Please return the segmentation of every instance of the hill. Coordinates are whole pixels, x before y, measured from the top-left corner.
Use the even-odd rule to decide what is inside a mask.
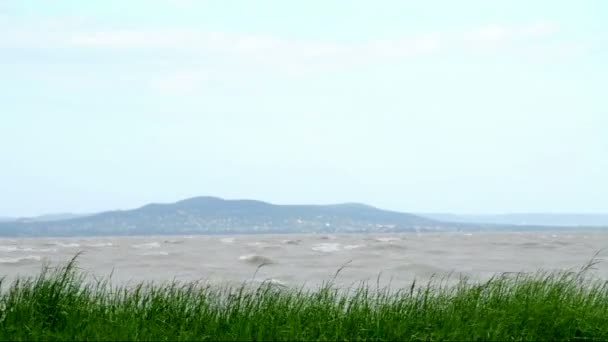
[[[330,205],[277,205],[255,200],[226,200],[214,197],[197,197],[169,204],[149,204],[137,209],[122,211],[112,211],[80,217],[48,221],[24,220],[9,222],[0,222],[0,236],[71,236],[94,235],[138,235],[161,234],[226,234],[275,233],[324,233],[421,231],[438,229],[440,223],[434,220],[410,214],[379,209],[368,205],[353,203]]]

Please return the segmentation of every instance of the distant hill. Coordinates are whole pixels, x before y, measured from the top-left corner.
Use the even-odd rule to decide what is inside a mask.
[[[57,214],[53,214],[43,215],[32,217],[28,217],[13,219],[10,221],[24,222],[22,223],[38,222],[42,222],[59,221],[90,216],[90,214],[82,214],[62,213]]]
[[[21,217],[17,218],[13,217],[0,217],[0,222],[21,222],[25,223],[36,222],[40,222],[57,221],[66,220],[88,216],[92,214],[83,214],[61,213],[56,214],[52,214],[30,217]]]
[[[527,226],[544,226],[567,227],[608,227],[608,214],[559,214],[537,213],[504,214],[486,215],[464,215],[437,213],[416,214],[417,215],[444,222],[467,223],[508,225]]]
[[[62,236],[85,235],[138,235],[161,234],[198,234],[303,233],[389,232],[439,230],[440,223],[434,220],[406,213],[383,210],[362,204],[352,203],[329,205],[276,205],[264,202],[251,200],[226,200],[214,197],[197,197],[169,204],[150,204],[134,210],[112,211],[81,217],[56,218],[52,220],[22,220],[0,223],[0,236]]]

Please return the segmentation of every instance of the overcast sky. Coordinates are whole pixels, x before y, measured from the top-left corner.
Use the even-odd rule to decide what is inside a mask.
[[[199,195],[258,199],[278,203],[328,203],[357,201],[399,211],[474,213],[532,212],[608,212],[608,1],[468,1],[238,0],[79,1],[0,0],[0,216],[25,216],[56,212],[85,212],[136,207],[151,202],[168,202]]]

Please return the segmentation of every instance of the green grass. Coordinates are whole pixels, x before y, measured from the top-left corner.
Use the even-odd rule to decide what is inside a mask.
[[[142,284],[133,288],[111,287],[107,281],[87,282],[73,261],[60,268],[45,267],[37,277],[17,280],[11,284],[4,284],[0,298],[0,339],[13,341],[28,340],[322,340],[330,341],[385,340],[564,340],[592,341],[608,339],[608,284],[585,276],[586,268],[578,272],[519,274],[503,274],[483,283],[473,283],[463,280],[454,286],[439,282],[397,290],[380,289],[372,285],[363,285],[349,290],[337,289],[329,283],[315,290],[282,289],[266,284],[254,287],[247,284],[237,288],[220,288],[197,283]]]

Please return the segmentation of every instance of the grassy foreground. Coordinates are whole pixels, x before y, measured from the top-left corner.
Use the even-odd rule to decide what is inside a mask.
[[[392,291],[365,285],[349,291],[340,291],[329,284],[313,291],[278,289],[269,284],[256,287],[217,288],[195,284],[140,285],[131,289],[111,287],[107,282],[87,283],[77,270],[73,261],[63,267],[53,269],[46,267],[38,277],[18,280],[8,286],[4,285],[0,297],[0,340],[28,340],[326,340],[330,341],[345,340],[575,340],[583,341],[608,340],[608,285],[604,282],[587,280],[583,272],[541,273],[530,275],[502,275],[482,284],[473,284],[462,281],[456,286],[431,285]]]

